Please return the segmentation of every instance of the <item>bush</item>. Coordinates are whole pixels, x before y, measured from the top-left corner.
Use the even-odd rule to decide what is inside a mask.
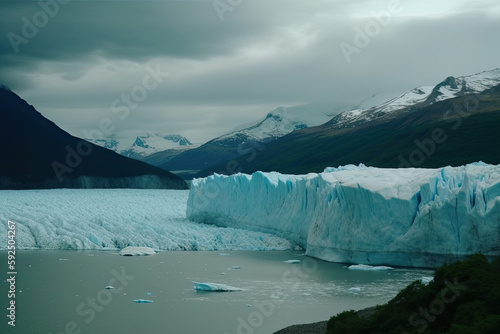
[[[500,257],[489,263],[484,255],[472,255],[465,260],[444,265],[436,270],[433,281],[427,287],[416,280],[404,289],[393,299],[386,304],[378,307],[375,313],[367,317],[361,317],[354,311],[343,312],[333,317],[328,321],[327,334],[373,334],[429,333],[470,334],[497,333],[500,326],[500,282],[498,278],[500,274]]]

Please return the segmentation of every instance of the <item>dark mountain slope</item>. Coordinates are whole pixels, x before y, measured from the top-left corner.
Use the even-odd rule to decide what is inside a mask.
[[[0,189],[9,189],[95,187],[105,187],[162,188],[183,189],[187,188],[185,182],[168,172],[139,161],[130,159],[76,137],[70,135],[45,118],[31,106],[14,93],[3,87],[0,90]]]

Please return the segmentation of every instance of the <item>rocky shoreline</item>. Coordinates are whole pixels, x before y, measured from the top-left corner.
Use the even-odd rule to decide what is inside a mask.
[[[319,322],[313,323],[308,324],[294,325],[287,327],[276,332],[273,334],[325,334],[327,329],[327,321],[323,321]]]
[[[272,334],[326,334],[327,328],[327,320],[318,322],[306,324],[293,325],[280,330]],[[357,312],[360,317],[367,317],[375,313],[377,307],[375,306],[360,310]]]

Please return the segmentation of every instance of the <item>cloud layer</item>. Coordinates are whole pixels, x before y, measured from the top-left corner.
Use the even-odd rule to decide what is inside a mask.
[[[82,136],[82,130],[96,128],[104,117],[113,120],[118,136],[130,139],[146,130],[182,134],[196,142],[204,142],[229,130],[239,124],[258,119],[277,106],[316,102],[329,102],[333,108],[347,108],[376,93],[398,93],[422,85],[432,85],[451,75],[459,76],[499,67],[500,45],[496,43],[500,24],[500,5],[495,1],[440,1],[438,5],[430,1],[303,1],[299,0],[131,1],[81,1],[43,0],[39,2],[23,1],[0,1],[0,81],[9,86],[50,119],[72,134]],[[149,67],[169,73],[155,89],[142,89]],[[135,106],[124,119],[113,109],[113,102],[129,94]],[[352,47],[347,55],[343,44]]]

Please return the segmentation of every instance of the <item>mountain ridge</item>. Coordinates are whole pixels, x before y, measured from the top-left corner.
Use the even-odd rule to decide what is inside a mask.
[[[211,140],[197,148],[182,153],[174,157],[170,160],[157,166],[168,170],[179,171],[190,171],[186,174],[181,174],[187,178],[193,177],[193,171],[199,171],[210,167],[210,166],[234,159],[243,155],[252,155],[255,150],[261,150],[267,145],[277,139],[298,129],[303,129],[312,126],[320,125],[327,121],[339,111],[334,109],[336,108],[318,103],[309,104],[290,107],[278,107],[268,113],[264,119],[250,123],[248,123]]]
[[[397,117],[400,111],[407,112],[412,110],[408,107],[419,108],[428,106],[434,103],[460,96],[467,94],[478,94],[483,91],[500,84],[500,68],[496,68],[491,70],[485,71],[470,75],[457,77],[449,76],[439,83],[434,86],[420,86],[413,89],[391,99],[377,106],[365,109],[360,109],[348,110],[339,114],[328,122],[330,126],[339,128],[352,127],[383,117],[388,118]]]
[[[442,99],[434,103],[412,105],[399,109],[389,116],[383,115],[366,120],[358,120],[346,126],[335,122],[335,118],[322,125],[295,131],[278,139],[256,154],[250,162],[243,157],[237,158],[233,164],[238,166],[238,172],[252,173],[256,171],[273,171],[296,174],[322,171],[325,167],[362,163],[373,166],[390,168],[405,167],[440,167],[448,165],[460,165],[481,160],[490,163],[500,163],[500,157],[497,153],[500,137],[494,127],[500,125],[500,84],[479,93],[461,94],[456,98]],[[221,163],[199,173],[196,177],[202,177],[215,173],[228,174],[227,163]]]

